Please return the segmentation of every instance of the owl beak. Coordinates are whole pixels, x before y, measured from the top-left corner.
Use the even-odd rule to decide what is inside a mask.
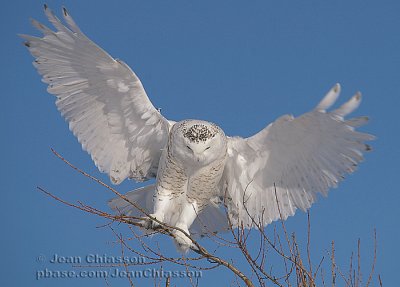
[[[197,162],[200,162],[202,157],[202,155],[198,153],[194,153],[194,157]]]

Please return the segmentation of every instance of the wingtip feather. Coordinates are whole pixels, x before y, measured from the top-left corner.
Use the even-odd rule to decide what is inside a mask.
[[[355,127],[359,127],[365,125],[369,120],[369,118],[365,116],[360,116],[362,117],[353,118],[345,121],[345,122],[348,126]]]
[[[69,28],[75,33],[78,33],[83,34],[82,32],[71,16],[67,9],[63,5],[62,9],[63,11],[63,15],[65,20],[68,24]]]
[[[350,100],[345,103],[339,108],[333,112],[335,114],[341,117],[343,117],[349,114],[359,107],[360,104],[362,99],[362,95],[361,92],[358,91]]]
[[[67,10],[63,5],[62,10],[65,17],[69,15]]]
[[[333,88],[332,88],[335,93],[340,93],[341,89],[341,87],[340,83],[336,83]]]
[[[340,93],[341,89],[341,87],[339,83],[336,83],[329,91],[326,95],[320,102],[315,109],[320,111],[324,111],[333,105],[337,99]]]

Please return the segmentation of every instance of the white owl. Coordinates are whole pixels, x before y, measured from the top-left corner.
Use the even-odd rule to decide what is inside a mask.
[[[71,130],[102,172],[108,173],[112,182],[117,185],[127,178],[143,181],[156,177],[156,183],[126,194],[128,198],[138,203],[160,221],[180,228],[188,233],[200,235],[207,231],[218,231],[227,228],[227,218],[221,210],[221,203],[224,199],[233,228],[239,226],[252,227],[254,220],[266,225],[281,217],[285,219],[295,213],[296,209],[307,210],[316,199],[318,193],[327,194],[329,188],[336,186],[346,173],[351,173],[363,158],[362,153],[370,149],[364,142],[374,139],[371,135],[355,131],[355,128],[368,122],[366,116],[345,121],[344,117],[358,107],[362,96],[358,93],[342,106],[330,112],[325,111],[336,101],[340,91],[338,83],[332,88],[315,109],[297,118],[287,115],[280,118],[253,136],[246,138],[225,136],[221,128],[212,123],[199,120],[169,121],[152,105],[135,73],[122,61],[113,58],[84,35],[64,8],[63,12],[67,27],[45,6],[45,13],[57,31],[52,30],[34,20],[31,22],[45,35],[41,38],[25,35],[20,35],[26,40],[25,44],[35,58],[34,65],[48,85],[48,92],[56,96],[56,105],[69,124]],[[129,215],[138,211],[120,197],[110,201],[110,206],[117,211]],[[174,231],[178,250],[187,251],[192,243],[182,232]],[[149,228],[155,226],[149,219],[146,223]]]

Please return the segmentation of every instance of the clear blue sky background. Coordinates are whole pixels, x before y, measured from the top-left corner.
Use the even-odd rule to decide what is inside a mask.
[[[329,88],[338,81],[343,85],[341,103],[359,89],[364,93],[363,103],[355,115],[369,115],[372,122],[362,129],[376,135],[377,139],[373,144],[374,151],[366,156],[366,162],[326,198],[321,198],[311,210],[313,251],[316,261],[329,250],[331,239],[336,242],[338,264],[346,271],[351,252],[356,250],[358,237],[362,240],[362,257],[365,278],[372,255],[372,233],[376,226],[378,237],[378,256],[376,272],[382,275],[384,286],[398,285],[399,231],[399,123],[398,116],[400,100],[400,5],[398,1],[343,1],[207,1],[47,1],[48,5],[60,15],[61,5],[65,5],[85,33],[113,56],[126,61],[141,79],[152,101],[171,119],[197,118],[216,122],[230,135],[250,136],[284,113],[300,114],[314,107]],[[50,147],[54,148],[78,166],[108,182],[107,177],[96,170],[88,155],[84,152],[55,108],[54,101],[31,64],[33,59],[17,37],[17,33],[38,34],[30,24],[29,16],[48,24],[42,12],[42,2],[14,0],[2,3],[0,11],[1,51],[1,151],[1,235],[0,286],[106,286],[101,279],[35,279],[36,271],[44,269],[69,270],[70,266],[64,264],[52,265],[48,261],[53,254],[84,257],[88,254],[119,255],[119,247],[111,242],[115,239],[109,228],[95,228],[105,221],[59,204],[37,191],[35,187],[39,185],[64,198],[73,201],[79,200],[106,210],[106,201],[113,196],[74,172],[51,154]],[[224,271],[213,271],[203,276],[199,286],[228,285],[231,281]],[[306,215],[299,212],[287,221],[288,228],[297,232],[300,239],[305,237]],[[124,192],[140,186],[129,180],[118,188]],[[127,282],[111,281],[110,286],[128,286]],[[39,255],[46,257],[44,262],[36,262]],[[166,241],[165,246],[172,248],[172,244]],[[237,258],[239,267],[244,264]],[[184,286],[178,279],[175,284]]]

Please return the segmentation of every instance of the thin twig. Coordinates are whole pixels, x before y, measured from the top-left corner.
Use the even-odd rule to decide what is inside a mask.
[[[367,282],[366,287],[368,287],[372,281],[373,273],[374,275],[376,261],[377,257],[377,238],[376,229],[374,229],[374,250],[373,261],[370,274]]]

